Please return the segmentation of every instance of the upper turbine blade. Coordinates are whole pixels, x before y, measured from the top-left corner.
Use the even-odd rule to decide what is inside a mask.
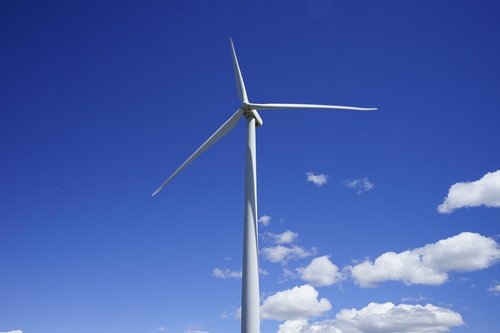
[[[241,72],[238,62],[232,38],[230,38],[230,42],[232,54],[233,67],[235,75],[236,82],[238,95],[240,99],[241,103],[242,102],[248,103],[248,99],[246,91],[245,86]]]
[[[296,104],[276,103],[264,104],[250,103],[249,106],[251,109],[260,110],[275,110],[298,109],[333,109],[344,110],[367,111],[373,111],[378,109],[376,108],[368,108],[345,106],[328,105],[306,104]]]
[[[188,165],[205,151],[213,145],[219,140],[223,137],[234,128],[243,114],[243,110],[239,109],[208,139],[169,177],[152,195],[152,198],[159,193],[168,183]]]

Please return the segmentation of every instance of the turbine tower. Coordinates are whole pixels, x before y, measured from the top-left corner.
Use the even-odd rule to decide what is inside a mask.
[[[243,255],[241,312],[241,333],[260,333],[260,315],[258,249],[258,226],[257,203],[256,162],[256,127],[260,127],[263,123],[262,119],[257,111],[262,110],[316,109],[328,109],[362,111],[378,110],[374,108],[367,108],[344,106],[308,104],[289,104],[277,103],[267,104],[253,103],[249,101],[232,39],[230,39],[232,58],[238,95],[242,104],[238,110],[211,136],[177,169],[171,175],[152,195],[154,197],[176,176],[188,165],[233,129],[242,117],[246,117],[247,127],[246,162],[245,177],[244,220]]]

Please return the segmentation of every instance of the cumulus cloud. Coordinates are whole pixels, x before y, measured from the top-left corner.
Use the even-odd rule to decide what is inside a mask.
[[[361,193],[369,191],[374,188],[375,184],[371,182],[365,177],[366,178],[362,178],[351,180],[350,179],[343,181],[343,184],[350,189],[355,190],[357,194],[361,194]]]
[[[437,209],[440,213],[445,214],[452,213],[454,210],[465,207],[475,207],[483,205],[487,207],[500,207],[500,170],[488,173],[478,180],[470,182],[460,182],[453,185],[449,189],[448,194],[443,203],[439,205]]]
[[[278,333],[301,333],[306,332],[309,323],[307,319],[296,319],[292,320],[288,320],[283,323],[279,325],[279,328]]]
[[[336,316],[334,320],[327,320],[311,323],[304,319],[299,319],[289,320],[280,325],[277,333],[364,333],[368,332],[387,333],[434,333],[447,332],[453,327],[464,325],[464,322],[460,314],[451,310],[429,304],[424,306],[420,305],[410,305],[406,304],[396,305],[392,303],[370,303],[369,305],[359,310],[355,309],[343,309]]]
[[[381,255],[372,262],[368,260],[356,265],[350,269],[352,276],[356,283],[362,287],[372,287],[384,281],[399,281],[410,284],[440,285],[448,280],[448,273],[453,271],[462,272],[473,271],[483,269],[492,265],[500,259],[500,249],[495,240],[476,233],[464,232],[455,236],[418,248],[398,253],[392,252],[387,252]]]
[[[280,291],[272,295],[265,299],[261,307],[261,315],[263,319],[287,320],[300,318],[305,319],[319,316],[331,309],[331,303],[325,298],[318,298],[318,291],[311,286],[306,284],[307,285],[297,286],[291,289]]]
[[[314,286],[326,286],[331,285],[341,280],[342,276],[337,266],[330,261],[328,256],[323,256],[314,258],[308,266],[299,268],[298,271],[300,275],[303,280],[308,282]]]
[[[277,244],[282,244],[291,243],[295,241],[298,237],[298,233],[293,232],[289,230],[288,230],[280,234],[268,233],[264,234],[268,239]]]
[[[265,215],[261,216],[258,220],[259,223],[262,223],[263,226],[267,226],[269,225],[272,218],[273,217],[271,217],[267,215]]]
[[[499,295],[500,295],[500,284],[496,284],[496,285],[489,288],[488,291],[494,294]]]
[[[328,179],[329,176],[322,173],[320,174],[316,174],[313,172],[307,172],[307,181],[313,183],[319,187],[327,183]]]
[[[23,331],[21,330],[10,330],[12,331],[7,331],[3,332],[5,331],[0,332],[1,333],[23,333]]]
[[[240,279],[242,276],[242,272],[240,271],[233,271],[227,268],[222,268],[224,269],[218,268],[214,268],[212,271],[212,275],[217,278],[224,279],[232,278],[236,279]]]
[[[265,259],[271,262],[276,263],[280,262],[284,264],[291,260],[295,260],[308,257],[312,255],[313,253],[306,250],[303,247],[295,245],[289,246],[278,245],[273,247],[267,247],[263,248],[261,252]]]

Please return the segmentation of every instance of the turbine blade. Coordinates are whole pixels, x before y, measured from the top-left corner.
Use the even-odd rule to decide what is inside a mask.
[[[236,125],[243,114],[243,110],[239,109],[211,136],[171,175],[152,195],[153,198],[156,195],[176,176],[187,166],[209,148],[233,129]]]
[[[248,102],[248,99],[245,87],[244,81],[242,75],[237,58],[232,38],[230,38],[230,42],[232,54],[233,67],[235,75],[237,89],[238,95],[240,99],[241,102]]]
[[[345,106],[329,105],[307,104],[294,104],[278,103],[260,104],[254,103],[250,103],[249,106],[251,109],[260,110],[276,110],[299,109],[334,109],[343,110],[366,111],[373,111],[378,109],[376,108],[369,108],[357,107]]]

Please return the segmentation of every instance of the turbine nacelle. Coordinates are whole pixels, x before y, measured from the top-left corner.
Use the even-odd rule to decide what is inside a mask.
[[[263,121],[257,110],[251,109],[250,104],[244,102],[242,105],[241,109],[243,110],[243,114],[245,117],[246,118],[255,118],[256,122],[256,126],[259,127],[263,125]]]

